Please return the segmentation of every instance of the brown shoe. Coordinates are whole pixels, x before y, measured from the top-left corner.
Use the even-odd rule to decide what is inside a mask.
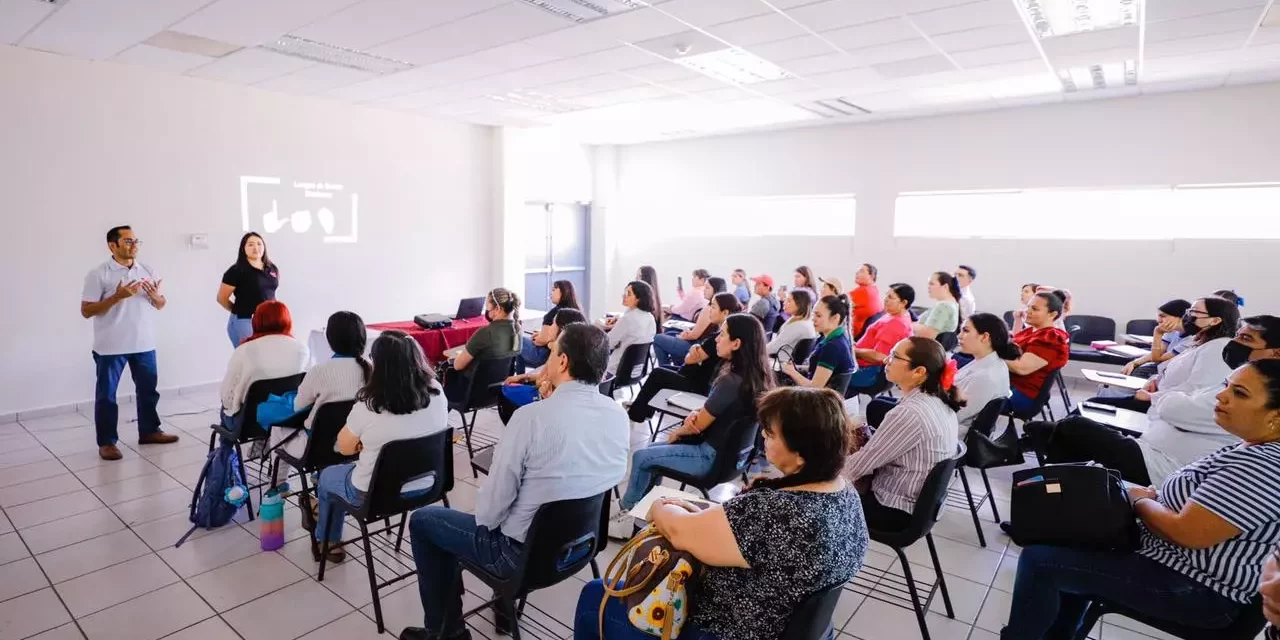
[[[99,455],[102,460],[115,461],[122,459],[122,455],[119,449],[114,445],[99,446]]]
[[[139,436],[139,445],[152,444],[168,444],[178,442],[179,436],[160,431]]]

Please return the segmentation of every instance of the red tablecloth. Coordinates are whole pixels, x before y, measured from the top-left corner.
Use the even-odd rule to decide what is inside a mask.
[[[462,320],[455,320],[451,327],[443,329],[423,329],[412,321],[392,322],[367,325],[369,329],[380,331],[393,330],[403,331],[411,336],[421,345],[427,357],[433,364],[442,360],[444,351],[465,344],[468,339],[488,322],[483,316]]]

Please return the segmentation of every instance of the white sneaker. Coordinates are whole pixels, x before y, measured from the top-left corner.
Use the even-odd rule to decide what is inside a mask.
[[[608,538],[618,540],[629,540],[635,535],[635,518],[626,511],[621,511],[610,518],[608,529]]]

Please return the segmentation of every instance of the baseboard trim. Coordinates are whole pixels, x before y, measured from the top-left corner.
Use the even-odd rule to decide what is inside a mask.
[[[66,414],[77,412],[92,414],[94,401],[90,399],[76,402],[0,414],[0,424]],[[176,387],[161,388],[159,391],[162,397],[166,394],[175,395],[185,395],[212,391],[216,392],[221,385],[218,381]],[[134,393],[117,395],[117,402],[121,405],[129,405],[134,403],[135,399]]]

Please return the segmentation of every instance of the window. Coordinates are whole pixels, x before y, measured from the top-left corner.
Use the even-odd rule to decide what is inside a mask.
[[[989,192],[903,193],[896,199],[894,235],[900,237],[1131,240],[1214,239],[1280,239],[1280,185],[1262,185],[1182,185],[1167,187],[1091,190],[1032,190]]]
[[[852,194],[763,197],[730,197],[707,199],[644,200],[627,207],[627,232],[645,237],[660,231],[663,235],[671,235],[675,229],[680,236],[739,237],[784,236],[853,236],[857,202]]]

